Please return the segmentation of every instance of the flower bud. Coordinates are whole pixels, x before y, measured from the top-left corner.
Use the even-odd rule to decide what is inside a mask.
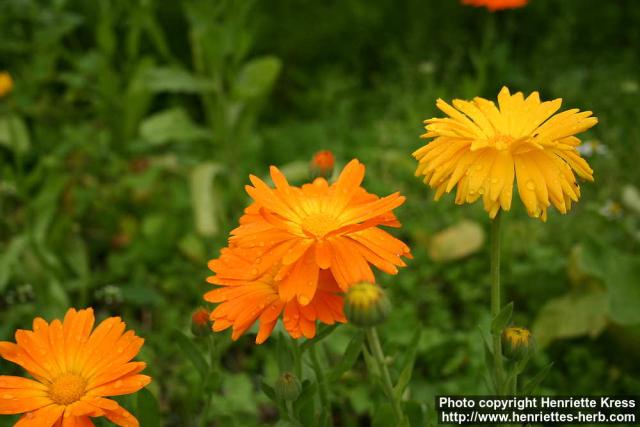
[[[324,150],[316,153],[313,157],[310,164],[310,170],[312,177],[322,177],[327,178],[332,175],[335,163],[335,159],[333,153],[328,150]]]
[[[9,93],[10,93],[13,87],[13,80],[11,76],[8,72],[0,72],[0,97],[3,97]]]
[[[371,327],[382,323],[387,317],[391,309],[391,305],[382,288],[374,283],[362,282],[351,287],[348,292],[345,298],[344,311],[348,321],[358,326],[365,327]]]
[[[521,360],[534,351],[535,345],[533,337],[530,331],[524,328],[514,327],[510,327],[503,330],[502,339],[503,353],[509,360],[517,361]]]
[[[209,311],[201,307],[192,314],[191,321],[191,330],[194,336],[199,337],[207,336],[211,331],[210,315]]]
[[[286,401],[295,401],[299,396],[301,392],[302,388],[301,384],[297,377],[293,373],[289,372],[285,372],[280,375],[277,381],[275,386],[275,390],[278,397]]]

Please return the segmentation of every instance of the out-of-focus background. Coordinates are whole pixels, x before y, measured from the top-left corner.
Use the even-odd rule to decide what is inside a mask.
[[[409,398],[431,406],[435,394],[484,394],[482,333],[489,320],[487,216],[480,205],[457,207],[450,196],[433,203],[431,191],[412,175],[416,164],[409,154],[421,145],[422,120],[437,115],[435,100],[479,96],[494,99],[502,85],[527,93],[539,89],[542,99],[563,98],[563,107],[594,111],[601,122],[583,136],[582,153],[594,169],[596,182],[582,185],[582,198],[567,216],[552,211],[546,224],[528,217],[518,202],[506,216],[502,276],[508,301],[515,302],[514,323],[534,330],[539,350],[529,368],[532,373],[554,360],[553,370],[538,391],[549,394],[638,394],[640,390],[640,167],[640,8],[637,1],[532,0],[525,8],[494,13],[450,0],[305,1],[189,0],[178,2],[151,0],[1,0],[0,5],[0,71],[7,70],[15,81],[12,91],[0,99],[0,340],[12,340],[15,328],[29,328],[33,316],[60,317],[68,307],[94,306],[99,317],[119,314],[147,341],[140,357],[147,362],[165,426],[191,426],[202,405],[198,374],[171,337],[175,328],[188,330],[190,315],[208,289],[206,261],[216,256],[249,199],[243,190],[250,173],[265,177],[271,164],[280,166],[294,184],[308,181],[308,163],[314,152],[328,148],[336,155],[338,169],[355,156],[367,165],[366,189],[382,196],[400,190],[408,201],[396,212],[404,227],[391,232],[411,245],[415,259],[396,276],[378,275],[394,304],[393,314],[380,331],[387,354],[400,358],[416,327],[423,329]],[[276,422],[276,410],[259,388],[261,377],[272,382],[276,374],[275,339],[256,347],[251,333],[233,344],[225,333],[224,373],[216,383],[209,426],[267,426]],[[332,388],[336,426],[367,426],[376,404],[361,361]],[[342,352],[354,330],[345,325],[324,341],[329,363]],[[21,370],[2,360],[1,374],[17,374]],[[0,425],[12,425],[12,418],[3,416]]]

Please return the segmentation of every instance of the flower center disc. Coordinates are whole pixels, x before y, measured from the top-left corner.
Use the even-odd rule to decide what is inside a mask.
[[[333,217],[325,213],[314,213],[305,218],[301,225],[302,229],[308,234],[320,239],[330,232],[339,228],[339,222]]]
[[[492,142],[494,147],[498,150],[503,150],[508,149],[512,142],[513,142],[514,138],[511,137],[506,135],[498,134],[490,141]]]
[[[87,385],[87,381],[79,375],[71,373],[60,375],[50,386],[49,391],[50,398],[55,402],[61,405],[68,405],[79,400],[84,394]]]

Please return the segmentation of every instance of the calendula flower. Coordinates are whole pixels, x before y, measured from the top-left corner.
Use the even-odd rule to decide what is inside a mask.
[[[320,271],[317,277],[317,289],[310,302],[303,306],[296,299],[284,300],[279,293],[280,282],[274,278],[280,266],[282,254],[259,247],[249,248],[223,248],[220,257],[209,262],[209,266],[215,274],[206,280],[221,287],[205,293],[204,299],[213,303],[220,303],[211,313],[210,318],[213,322],[213,330],[217,332],[232,327],[232,340],[237,339],[258,320],[259,329],[256,339],[257,344],[263,343],[270,335],[278,320],[282,316],[284,327],[293,338],[314,338],[316,330],[316,320],[330,325],[336,322],[345,322],[343,311],[343,297],[337,294],[341,291],[329,269]],[[259,269],[259,265],[268,265],[267,270]]]
[[[335,158],[332,152],[328,150],[324,150],[316,153],[313,157],[310,164],[310,169],[312,176],[316,177],[320,176],[325,178],[330,177],[333,171],[335,163]]]
[[[456,204],[472,203],[482,197],[485,209],[493,219],[500,209],[509,210],[511,206],[514,178],[517,183],[518,193],[529,215],[546,220],[548,207],[552,204],[563,214],[580,198],[580,189],[576,182],[574,171],[583,179],[593,182],[593,171],[577,150],[581,142],[575,135],[587,130],[598,122],[591,112],[572,109],[556,114],[561,105],[562,99],[541,102],[537,91],[525,98],[520,91],[512,95],[505,86],[498,95],[498,107],[491,101],[477,97],[471,101],[453,100],[453,107],[439,98],[436,106],[450,117],[425,120],[427,132],[421,138],[435,138],[412,154],[420,162],[415,175],[424,177],[424,182],[436,190],[435,200],[457,187]]]
[[[523,7],[528,3],[528,0],[462,0],[463,4],[479,7],[485,7],[491,11],[494,11],[506,9],[513,9]]]
[[[303,307],[311,302],[315,294],[320,270],[330,270],[341,290],[346,291],[351,285],[361,281],[375,282],[369,263],[390,274],[397,274],[397,266],[406,266],[401,257],[411,257],[408,246],[378,227],[382,225],[396,227],[400,225],[391,211],[403,203],[405,198],[397,193],[381,198],[367,192],[360,186],[365,174],[365,166],[355,159],[346,165],[336,182],[330,185],[324,178],[318,178],[312,183],[298,187],[290,186],[283,174],[275,167],[271,167],[271,175],[276,188],[271,188],[254,175],[250,177],[253,186],[246,186],[247,193],[256,201],[246,211],[240,222],[241,226],[231,232],[230,245],[244,248],[261,247],[267,255],[262,263],[255,265],[256,277],[275,268],[274,276],[278,284],[278,292],[283,302],[296,298]]]
[[[13,88],[13,80],[11,76],[8,72],[0,72],[0,97],[3,97],[10,93]]]
[[[144,362],[131,362],[145,342],[132,331],[125,332],[126,324],[116,317],[107,318],[92,331],[95,319],[93,309],[82,310],[69,309],[63,321],[55,320],[49,323],[38,317],[33,322],[33,330],[18,330],[15,335],[16,343],[0,342],[0,356],[23,367],[34,379],[12,376],[0,376],[0,414],[24,414],[14,426],[19,427],[65,427],[69,426],[86,427],[94,426],[91,417],[104,417],[121,427],[139,427],[137,419],[113,400],[104,397],[128,394],[138,391],[151,382],[151,377],[139,374],[146,366]]]

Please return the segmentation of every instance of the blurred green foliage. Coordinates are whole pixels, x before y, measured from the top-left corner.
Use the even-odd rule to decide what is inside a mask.
[[[639,78],[640,12],[635,0],[586,4],[581,0],[533,0],[527,8],[493,14],[449,0],[311,2],[228,0],[187,0],[180,2],[152,0],[5,0],[0,3],[0,68],[11,72],[16,86],[0,104],[0,339],[11,339],[15,328],[28,328],[33,316],[61,316],[68,306],[94,306],[101,317],[118,313],[147,340],[140,358],[148,362],[164,426],[194,426],[206,396],[211,396],[209,426],[251,426],[276,423],[277,411],[259,385],[276,383],[275,338],[257,348],[249,335],[232,344],[227,333],[215,337],[223,370],[205,382],[176,343],[176,329],[187,331],[190,317],[206,289],[206,260],[217,255],[248,199],[242,190],[249,174],[266,175],[269,163],[282,166],[294,183],[306,180],[306,162],[316,150],[331,149],[342,164],[356,156],[367,165],[366,188],[381,195],[400,190],[408,200],[397,212],[404,226],[394,233],[411,245],[415,258],[397,277],[379,276],[396,307],[380,332],[397,377],[415,328],[421,329],[412,381],[405,393],[409,413],[424,413],[438,393],[484,393],[481,329],[488,330],[488,247],[476,243],[489,222],[480,206],[455,207],[450,196],[435,204],[428,189],[413,177],[414,162],[409,154],[420,145],[421,120],[435,115],[436,98],[495,96],[502,85],[527,92],[539,90],[544,99],[563,97],[565,106],[593,110],[601,123],[584,136],[597,182],[582,186],[583,198],[567,216],[551,213],[547,225],[528,218],[518,205],[506,216],[503,267],[506,297],[515,303],[514,322],[532,328],[544,347],[532,362],[532,371],[556,362],[541,391],[562,394],[637,394],[640,390],[640,256],[640,175]],[[370,425],[367,414],[390,409],[376,400],[365,374],[365,359],[360,359],[329,387],[335,426]],[[321,364],[336,366],[355,330],[345,325],[322,342]],[[161,423],[153,416],[155,400],[145,393],[123,403],[151,414],[142,426]],[[2,361],[2,373],[16,373],[20,370]],[[440,253],[453,245],[454,257]],[[0,425],[11,425],[10,417],[2,417]],[[435,235],[451,225],[454,231]]]

